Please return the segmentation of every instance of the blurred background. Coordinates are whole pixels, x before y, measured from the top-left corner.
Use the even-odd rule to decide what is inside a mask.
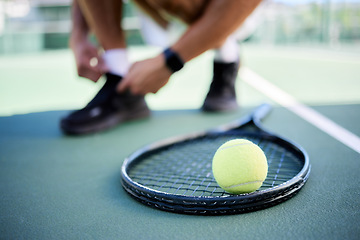
[[[360,99],[358,84],[359,80],[360,44],[360,0],[264,0],[257,10],[250,16],[236,34],[242,45],[240,52],[243,66],[247,66],[308,104],[351,103],[358,103]],[[90,101],[102,85],[78,77],[72,53],[68,47],[68,42],[71,29],[71,0],[0,0],[0,116],[55,110],[67,110],[81,108]],[[212,50],[193,60],[183,71],[173,76],[175,80],[171,81],[156,94],[146,95],[147,102],[153,110],[174,109],[198,109],[202,104],[212,77]],[[125,0],[123,25],[130,49],[130,62],[136,61],[153,56],[161,51],[160,46],[164,46],[175,40],[185,28],[178,22],[172,23],[168,32],[161,31],[150,22],[144,20],[144,16],[136,9],[131,0]],[[238,81],[238,92],[241,105],[256,105],[266,99],[249,86]]]
[[[256,44],[279,45],[295,45],[318,46],[340,49],[360,49],[353,46],[360,45],[360,0],[265,0],[255,19],[249,26],[253,31],[243,39],[247,42]],[[63,49],[68,47],[68,40],[71,29],[71,0],[0,0],[0,54],[7,54],[44,51],[44,50]],[[130,45],[144,45],[144,40],[139,31],[141,24],[133,5],[130,1],[126,1],[124,12],[125,18],[124,25]]]

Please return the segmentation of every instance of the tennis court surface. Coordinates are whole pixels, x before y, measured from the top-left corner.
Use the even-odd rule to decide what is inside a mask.
[[[345,52],[314,49],[282,48],[270,48],[247,45],[242,47],[243,65],[237,86],[241,109],[235,113],[217,114],[205,114],[198,110],[207,91],[212,71],[212,53],[207,53],[186,66],[184,71],[177,73],[168,85],[157,94],[147,96],[147,100],[153,111],[151,118],[127,123],[103,133],[81,137],[70,137],[62,134],[58,125],[60,120],[68,111],[83,106],[102,86],[76,77],[73,58],[70,51],[66,50],[38,54],[0,56],[0,239],[360,239],[360,179],[358,174],[360,167],[359,139],[360,133],[360,51]],[[194,216],[169,213],[148,207],[134,200],[122,189],[120,181],[120,169],[124,158],[140,147],[164,138],[210,129],[242,117],[264,101],[274,106],[272,112],[263,122],[266,128],[303,146],[308,153],[312,167],[310,177],[304,188],[293,198],[279,205],[267,209],[245,214],[222,216]],[[133,61],[148,56],[159,50],[145,47],[133,47],[131,55]]]

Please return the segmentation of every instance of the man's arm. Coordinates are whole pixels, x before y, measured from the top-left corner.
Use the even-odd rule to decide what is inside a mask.
[[[210,0],[202,15],[194,23],[190,25],[187,31],[183,35],[171,48],[173,51],[177,52],[184,62],[187,62],[208,50],[221,46],[222,42],[234,31],[241,25],[262,0]],[[172,73],[166,66],[164,54],[161,54],[153,58],[138,62],[132,65],[128,74],[123,80],[118,87],[118,91],[123,91],[128,88],[135,94],[145,94],[150,92],[155,93],[167,83]]]
[[[90,31],[89,27],[83,14],[77,0],[73,0],[72,11],[72,30],[69,43],[74,55],[76,63],[78,75],[89,79],[93,81],[97,81],[107,69],[102,59],[98,54],[98,48],[91,43],[88,38]]]
[[[70,48],[76,42],[80,41],[87,40],[87,39],[89,32],[89,27],[82,13],[77,0],[73,0],[71,15],[72,15],[72,29],[70,41]]]
[[[211,0],[200,18],[192,25],[188,29],[184,34],[171,48],[173,50],[177,52],[185,62],[186,62],[198,56],[207,50],[219,47],[227,37],[239,27],[259,4],[262,0]]]

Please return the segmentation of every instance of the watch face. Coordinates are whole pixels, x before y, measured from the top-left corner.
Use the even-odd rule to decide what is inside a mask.
[[[183,60],[180,57],[177,53],[173,51],[169,48],[164,51],[164,55],[166,60],[166,64],[168,67],[172,72],[176,72],[183,68],[184,64]]]

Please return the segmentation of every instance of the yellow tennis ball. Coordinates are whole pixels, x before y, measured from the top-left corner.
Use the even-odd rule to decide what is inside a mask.
[[[268,167],[266,156],[260,147],[250,141],[243,139],[235,139],[227,142],[220,146],[213,157],[212,168],[215,179],[221,188],[230,193],[236,194],[253,192],[260,188],[267,175]]]

